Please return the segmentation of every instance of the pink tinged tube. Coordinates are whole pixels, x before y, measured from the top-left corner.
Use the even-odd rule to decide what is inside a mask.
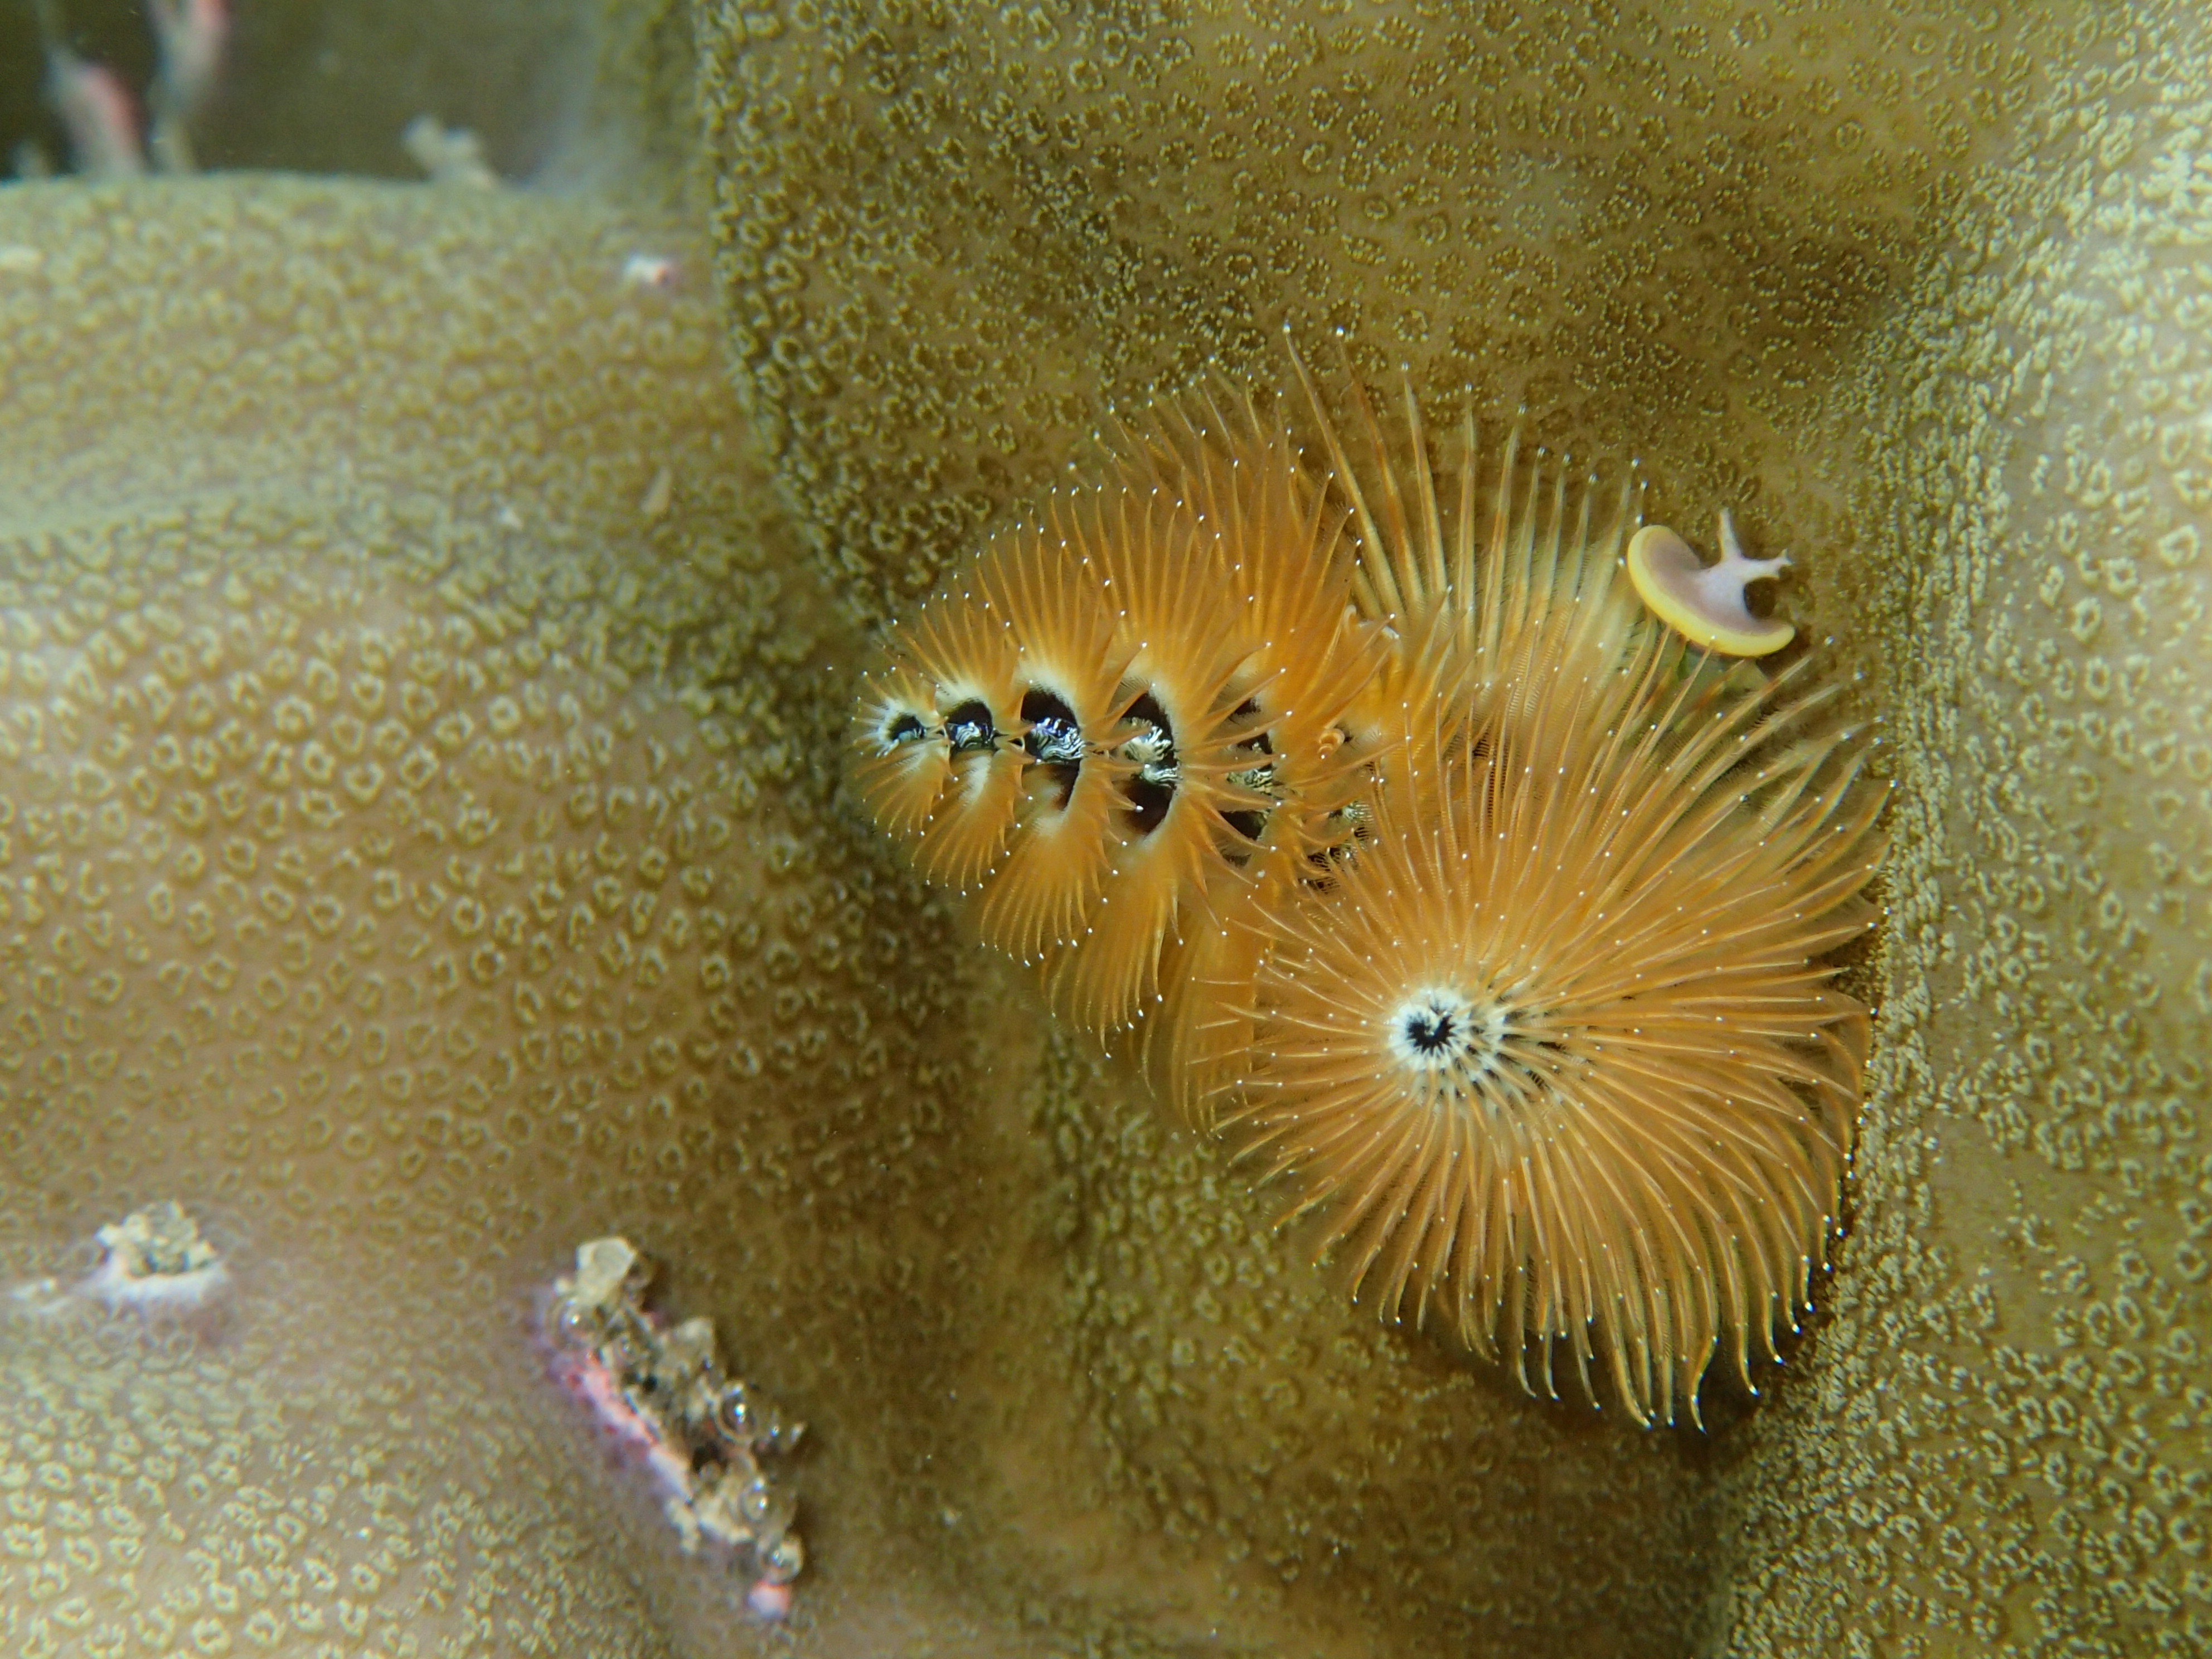
[[[87,178],[135,177],[146,171],[132,100],[116,74],[104,65],[88,62],[60,45],[48,48],[49,94],[68,134],[74,171]]]

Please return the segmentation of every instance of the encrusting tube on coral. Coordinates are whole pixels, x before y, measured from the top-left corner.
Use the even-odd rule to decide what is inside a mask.
[[[1756,561],[1744,556],[1729,514],[1723,508],[1718,520],[1719,562],[1707,568],[1681,536],[1665,526],[1650,525],[1638,530],[1629,544],[1625,560],[1631,580],[1644,605],[1663,622],[1697,645],[1731,657],[1759,657],[1778,651],[1795,636],[1791,623],[1753,616],[1743,601],[1749,583],[1774,576],[1790,562],[1786,557]]]
[[[601,1425],[640,1455],[668,1494],[663,1509],[687,1553],[697,1553],[702,1542],[747,1556],[755,1577],[746,1601],[763,1618],[781,1619],[790,1610],[790,1585],[805,1565],[804,1543],[794,1529],[796,1496],[765,1470],[763,1459],[781,1460],[795,1449],[805,1425],[785,1418],[746,1382],[723,1374],[711,1321],[696,1316],[670,1328],[641,1304],[652,1269],[628,1240],[611,1236],[578,1247],[574,1274],[556,1279],[546,1314],[546,1328],[562,1350],[556,1375],[586,1402]]]

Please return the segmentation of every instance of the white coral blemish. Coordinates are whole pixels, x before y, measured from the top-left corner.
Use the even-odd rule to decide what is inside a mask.
[[[105,1252],[99,1267],[78,1286],[80,1293],[104,1304],[112,1310],[180,1316],[197,1313],[222,1294],[229,1285],[229,1273],[215,1246],[204,1237],[193,1218],[172,1200],[134,1212],[119,1222],[100,1228],[96,1236]]]

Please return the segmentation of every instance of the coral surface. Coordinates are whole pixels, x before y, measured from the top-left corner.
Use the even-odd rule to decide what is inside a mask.
[[[1831,397],[1824,422],[1863,557],[1885,575],[1876,634],[1895,664],[1892,704],[1902,761],[1875,1097],[1858,1164],[1857,1222],[1802,1389],[1784,1393],[1729,1472],[1729,1629],[1741,1650],[1793,1653],[1874,1639],[1923,1651],[2212,1652],[2212,1097],[2205,1072],[2212,1023],[2212,639],[2205,632],[2212,530],[2212,101],[2202,15],[2089,34],[2003,167],[1975,181],[1947,244]]]
[[[2212,1648],[2206,1340],[2212,726],[2205,676],[2210,52],[2190,7],[1037,6],[708,3],[696,13],[720,294],[622,281],[632,256],[701,258],[665,228],[583,204],[279,180],[0,191],[0,1647],[41,1655],[278,1651],[954,1653],[2184,1653]],[[1634,450],[1670,523],[1735,510],[1747,547],[1791,550],[1782,605],[1889,723],[1899,790],[1887,929],[1852,983],[1880,1009],[1848,1232],[1807,1340],[1701,1439],[1587,1424],[1508,1394],[1437,1346],[1354,1319],[1207,1146],[1164,1125],[1123,1064],[1082,1059],[872,847],[825,773],[859,654],[842,623],[900,611],[1084,451],[1103,413],[1219,358],[1253,370],[1285,318],[1310,349],[1340,326],[1361,373],[1528,416],[1534,440]],[[805,1577],[772,1638],[693,1559],[544,1381],[530,1301],[580,1237],[635,1239],[807,1431]],[[229,1274],[218,1329],[185,1333],[67,1293],[97,1267],[99,1228],[165,1200],[185,1206]],[[617,47],[606,116],[680,201],[679,15],[657,6]]]
[[[1750,545],[1793,550],[1785,601],[1805,635],[1858,669],[1863,706],[1891,722],[1902,792],[1885,943],[1863,984],[1883,1006],[1847,1238],[1802,1364],[1753,1420],[1722,1435],[1711,1623],[1660,1639],[1745,1653],[2204,1650],[2212,1643],[2204,1243],[2207,994],[2205,574],[2208,132],[2212,118],[2202,14],[2168,6],[1628,9],[1600,5],[1033,9],[1011,22],[979,8],[823,6],[766,39],[732,6],[708,6],[702,33],[733,351],[811,540],[866,614],[902,608],[964,538],[1079,453],[1100,407],[1186,378],[1210,358],[1256,368],[1278,319],[1308,344],[1340,328],[1370,380],[1402,361],[1432,396],[1457,391],[1562,444],[1632,447],[1655,480],[1654,516],[1701,524],[1730,506]]]
[[[966,1074],[936,1017],[957,973],[897,896],[808,824],[800,732],[769,708],[775,682],[818,674],[819,606],[787,559],[720,374],[706,306],[622,280],[634,254],[690,252],[659,226],[585,207],[415,187],[213,180],[189,185],[27,185],[0,194],[0,242],[38,252],[0,280],[8,443],[0,464],[6,939],[0,1279],[31,1290],[6,1302],[0,1625],[10,1652],[343,1639],[372,1650],[663,1652],[690,1617],[743,1620],[743,1583],[685,1572],[646,1489],[604,1462],[534,1346],[532,1298],[578,1237],[624,1225],[650,1241],[739,1352],[806,1306],[897,1308],[897,1324],[786,1347],[751,1373],[841,1417],[819,1378],[894,1378],[897,1413],[943,1382],[872,1347],[914,1346],[942,1368],[957,1305],[944,1258],[869,1248],[870,1215],[919,1229]],[[92,1268],[96,1230],[135,1205],[182,1201],[229,1268],[225,1328],[200,1342],[38,1292]],[[909,1462],[883,1396],[821,1449],[821,1541],[894,1570],[854,1540],[913,1532],[890,1498],[839,1501],[840,1470]]]
[[[1358,1325],[1210,1152],[1164,1136],[1131,1080],[1048,1049],[1028,993],[1009,997],[827,794],[856,661],[772,510],[721,378],[701,298],[624,281],[633,254],[688,248],[605,210],[434,188],[211,179],[187,185],[26,186],[0,197],[0,242],[40,252],[6,277],[3,779],[9,937],[0,1278],[25,1285],[88,1270],[95,1229],[136,1204],[176,1198],[223,1253],[234,1282],[222,1340],[187,1352],[31,1297],[8,1303],[9,1479],[27,1507],[0,1589],[15,1642],[95,1650],[145,1620],[178,1641],[356,1639],[478,1650],[653,1652],[762,1638],[738,1580],[681,1555],[649,1484],[606,1458],[544,1373],[532,1299],[581,1237],[619,1230],[667,1265],[671,1299],[712,1320],[748,1374],[811,1426],[802,1513],[810,1559],[787,1628],[820,1651],[1034,1652],[1042,1640],[1172,1653],[1207,1629],[1248,1652],[1511,1638],[1559,1627],[1620,1651],[1668,1653],[1698,1609],[1692,1444],[1636,1440],[1531,1407],[1434,1350]],[[60,1480],[108,1494],[149,1530],[142,1554],[112,1548],[103,1514]],[[80,1397],[129,1422],[113,1443]]]

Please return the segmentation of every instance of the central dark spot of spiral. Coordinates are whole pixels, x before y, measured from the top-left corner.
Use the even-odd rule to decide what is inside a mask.
[[[900,711],[891,716],[884,727],[881,736],[885,746],[896,746],[919,740],[927,735],[927,727],[919,716],[912,712]]]
[[[1424,1054],[1436,1054],[1454,1047],[1457,1036],[1457,1022],[1451,1012],[1437,1010],[1417,1010],[1405,1016],[1404,1032],[1407,1041],[1419,1052]]]

